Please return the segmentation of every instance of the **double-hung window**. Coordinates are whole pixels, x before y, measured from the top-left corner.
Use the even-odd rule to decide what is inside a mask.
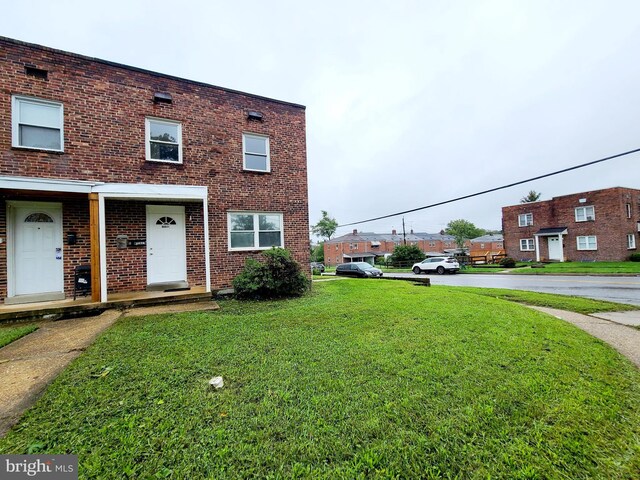
[[[258,171],[263,172],[270,172],[270,166],[269,138],[266,136],[245,133],[243,136],[243,166],[244,170]]]
[[[63,132],[63,107],[62,103],[15,95],[12,99],[12,146],[17,147],[40,149],[60,152],[64,151]]]
[[[584,207],[579,207],[575,208],[575,221],[578,222],[592,221],[595,220],[595,210],[593,206],[586,206]]]
[[[229,245],[229,250],[256,250],[267,249],[273,247],[283,247],[283,230],[282,226],[283,222],[282,214],[278,213],[234,212],[229,212],[228,217]]]
[[[635,249],[636,247],[636,243],[635,234],[627,234],[627,248],[630,249]]]
[[[519,227],[533,226],[533,214],[531,213],[527,213],[525,214],[520,214],[518,217],[518,223]]]
[[[146,138],[146,161],[174,163],[182,164],[182,132],[181,123],[162,119],[150,118],[146,118],[145,122]]]
[[[526,239],[520,239],[520,250],[523,251],[534,251],[535,249],[534,240],[533,238],[530,238]]]
[[[597,239],[595,235],[593,236],[577,236],[577,250],[597,250]]]

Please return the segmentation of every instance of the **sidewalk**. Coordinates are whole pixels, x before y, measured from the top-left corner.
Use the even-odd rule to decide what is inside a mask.
[[[640,325],[640,311],[602,313],[590,315],[586,315],[573,312],[542,307],[531,306],[530,308],[549,314],[566,321],[609,344],[633,363],[640,368],[640,331],[631,325]]]

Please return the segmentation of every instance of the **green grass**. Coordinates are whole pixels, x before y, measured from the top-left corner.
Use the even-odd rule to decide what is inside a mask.
[[[633,262],[627,261],[625,262],[566,262],[545,264],[544,268],[521,268],[513,269],[510,273],[517,274],[541,275],[548,274],[640,274],[640,262]]]
[[[0,348],[11,343],[16,340],[38,329],[38,325],[12,325],[0,326]]]
[[[514,303],[448,287],[424,287],[402,282],[344,280],[314,284],[313,293],[305,298],[278,302],[221,302],[221,311],[121,319],[50,385],[46,393],[0,443],[0,453],[66,453],[79,455],[80,478],[460,478],[525,479],[636,478],[640,467],[640,372],[611,348],[569,324]],[[211,391],[206,382],[218,374],[225,378],[225,389]]]
[[[582,297],[515,290],[506,289],[471,287],[456,287],[458,291],[472,293],[483,296],[497,298],[529,305],[546,307],[576,312],[586,314],[602,312],[627,311],[638,310],[637,306],[612,302],[591,299]]]

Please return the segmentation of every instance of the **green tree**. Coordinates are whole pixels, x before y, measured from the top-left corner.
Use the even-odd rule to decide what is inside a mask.
[[[464,241],[470,239],[480,236],[485,234],[485,230],[477,227],[472,223],[463,219],[456,220],[453,220],[448,223],[444,233],[451,235],[455,238],[458,248],[462,249],[464,245]]]
[[[391,260],[395,264],[401,262],[414,263],[423,260],[425,257],[424,253],[415,245],[399,245],[395,247]]]
[[[319,244],[312,248],[311,257],[311,261],[313,261],[323,263],[324,261],[324,242],[319,242]]]
[[[327,211],[321,210],[322,217],[311,229],[314,234],[323,238],[330,240],[332,235],[334,234],[338,226],[338,222],[334,218],[330,217]]]
[[[534,190],[530,190],[528,194],[525,196],[521,198],[520,203],[530,203],[538,201],[541,196],[541,193]]]

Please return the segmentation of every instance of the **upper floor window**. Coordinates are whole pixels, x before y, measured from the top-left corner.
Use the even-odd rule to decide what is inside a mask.
[[[534,251],[535,249],[535,245],[534,240],[533,238],[529,238],[527,239],[520,239],[520,250],[523,251]]]
[[[245,133],[243,136],[243,168],[246,170],[266,172],[270,171],[269,137],[265,136]]]
[[[501,243],[497,243],[496,246],[496,248],[501,249],[503,248],[503,244]]]
[[[63,107],[62,103],[27,97],[15,96],[12,99],[12,146],[19,147],[49,150],[63,152]]]
[[[597,236],[577,236],[577,250],[597,250]]]
[[[274,247],[283,247],[282,214],[278,213],[233,212],[228,214],[229,246],[229,250],[262,250]]]
[[[626,203],[628,204],[625,204],[626,214],[627,218],[631,218],[632,216],[632,208],[630,203]]]
[[[531,226],[533,225],[533,214],[531,213],[527,213],[525,214],[520,214],[518,217],[518,224],[520,227]]]
[[[145,122],[146,138],[146,160],[151,161],[174,163],[182,163],[182,146],[181,123],[167,120],[151,118],[146,118]]]
[[[595,211],[593,206],[587,206],[585,207],[579,207],[575,208],[575,221],[578,222],[591,221],[595,220]]]
[[[627,234],[627,248],[630,249],[635,249],[636,247],[636,245],[635,234]]]

